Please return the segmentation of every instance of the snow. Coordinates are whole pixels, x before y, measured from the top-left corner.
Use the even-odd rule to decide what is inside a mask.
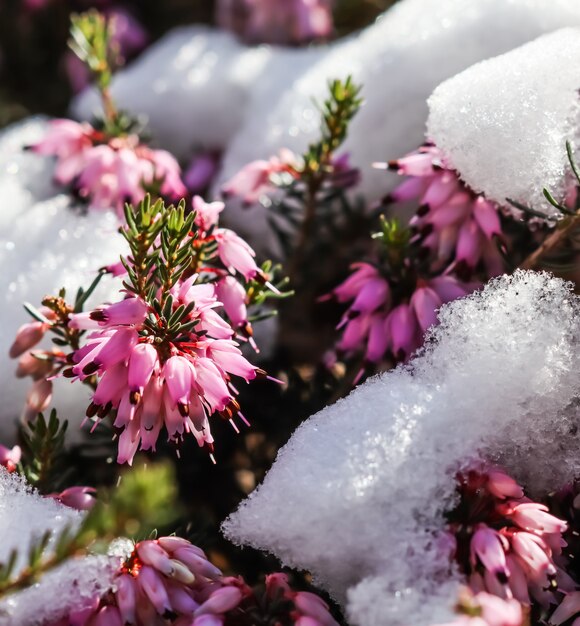
[[[325,97],[327,80],[352,74],[364,87],[365,105],[355,121],[345,147],[352,153],[354,163],[363,169],[362,194],[372,202],[390,190],[397,181],[396,176],[371,170],[371,163],[401,156],[423,142],[428,109],[425,101],[438,84],[479,61],[510,50],[541,35],[563,27],[580,25],[580,4],[573,0],[402,0],[385,13],[376,23],[360,34],[325,47],[297,50],[265,46],[245,48],[230,35],[203,27],[185,27],[168,34],[116,78],[112,92],[124,108],[149,117],[151,129],[159,144],[186,160],[195,149],[225,149],[222,183],[249,161],[274,155],[283,146],[300,153],[318,133],[320,115],[312,100]],[[261,250],[273,246],[264,208],[257,207],[248,212],[232,204],[224,216]],[[93,92],[78,99],[73,110],[82,117],[90,116],[98,103]]]
[[[115,233],[117,222],[112,213],[94,213],[83,215],[67,195],[56,190],[51,182],[53,167],[52,160],[22,150],[23,146],[30,145],[41,138],[46,121],[33,119],[11,127],[0,134],[0,265],[0,298],[3,303],[0,330],[0,433],[2,443],[8,443],[6,437],[14,437],[14,420],[20,415],[31,379],[17,380],[14,375],[16,363],[7,356],[17,328],[31,319],[22,307],[24,300],[38,306],[45,295],[55,294],[64,285],[72,298],[79,286],[88,286],[93,280],[95,271],[104,265],[117,261],[122,249],[122,238]],[[71,419],[70,431],[75,431],[75,425],[80,423],[89,401],[89,393],[79,385],[70,386],[70,382],[58,380],[55,386],[55,394],[61,417]],[[114,295],[113,281],[105,278],[94,297],[96,302]]]
[[[580,116],[580,79],[576,70],[580,62],[580,29],[565,29],[542,37],[504,55],[479,63],[440,85],[429,99],[428,134],[444,153],[449,163],[473,189],[502,204],[509,197],[547,213],[555,211],[542,195],[545,186],[562,202],[565,197],[566,174],[570,173],[565,145],[567,139],[577,145]]]
[[[571,285],[545,274],[518,271],[514,276],[493,280],[483,291],[444,307],[440,313],[441,325],[432,331],[427,346],[409,365],[370,380],[343,400],[305,421],[282,450],[264,482],[223,525],[224,533],[234,541],[272,552],[290,566],[306,569],[339,601],[345,603],[352,623],[362,626],[406,625],[410,615],[418,626],[449,621],[460,576],[448,572],[445,546],[438,535],[444,527],[443,512],[453,504],[455,471],[478,456],[501,463],[533,491],[542,492],[560,485],[580,470],[576,433],[580,420],[576,398],[580,392],[580,350],[580,299],[571,292]]]
[[[118,559],[92,556],[86,558],[69,561],[44,576],[36,583],[24,591],[8,595],[0,601],[0,626],[31,626],[62,618],[70,608],[79,609],[88,606],[91,598],[108,588]],[[32,543],[48,530],[52,533],[48,554],[56,537],[67,527],[75,528],[81,522],[82,514],[61,504],[50,498],[42,498],[17,474],[10,474],[0,467],[0,551],[0,563],[5,563],[13,549],[17,549],[19,557],[15,569],[15,574],[25,567],[28,550]]]

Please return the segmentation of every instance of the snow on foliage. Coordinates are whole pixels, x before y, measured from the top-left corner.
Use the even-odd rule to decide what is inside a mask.
[[[448,544],[439,535],[445,525],[443,514],[454,501],[454,473],[477,454],[503,465],[524,484],[538,492],[555,487],[580,470],[575,433],[580,422],[580,413],[572,401],[580,392],[579,378],[580,298],[572,294],[570,285],[549,275],[518,271],[515,275],[494,280],[483,291],[442,307],[439,326],[432,331],[426,347],[409,365],[370,380],[344,400],[323,410],[303,424],[284,448],[264,482],[224,524],[225,533],[232,540],[273,552],[289,565],[312,570],[317,581],[347,605],[352,622],[364,626],[407,623],[410,615],[416,625],[448,622],[460,575],[449,573]]]
[[[576,69],[580,63],[580,29],[565,29],[545,36],[501,56],[479,63],[440,85],[429,99],[430,114],[428,124],[428,135],[443,152],[449,165],[458,170],[463,180],[477,192],[483,192],[488,198],[505,205],[506,196],[549,214],[554,210],[542,195],[545,186],[562,202],[565,196],[565,175],[569,170],[565,146],[567,140],[577,143],[580,118],[580,80]]]

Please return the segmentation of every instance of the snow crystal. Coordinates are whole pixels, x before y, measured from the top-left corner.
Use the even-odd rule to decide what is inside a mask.
[[[14,434],[13,420],[20,415],[30,379],[16,380],[14,374],[16,363],[8,358],[8,351],[18,327],[31,319],[21,306],[25,300],[37,306],[46,294],[55,294],[64,285],[73,298],[78,286],[89,286],[98,268],[117,260],[122,250],[122,238],[115,234],[117,223],[113,214],[91,212],[88,216],[81,214],[79,208],[71,206],[71,198],[66,194],[57,192],[51,181],[54,165],[51,159],[23,151],[23,146],[31,145],[42,136],[46,123],[38,118],[14,126],[0,134],[0,265],[0,298],[2,302],[0,333],[0,433],[6,443],[6,437]],[[73,432],[75,419],[80,421],[88,402],[88,392],[79,385],[70,386],[69,382],[60,379],[56,386],[55,394],[62,417],[70,417]],[[112,297],[114,292],[112,279],[105,278],[94,299]]]
[[[445,546],[436,537],[444,526],[443,512],[453,504],[455,470],[478,455],[504,464],[514,475],[539,491],[555,487],[580,470],[577,452],[580,415],[574,399],[580,392],[580,349],[580,298],[572,294],[570,285],[547,275],[519,271],[513,276],[493,280],[483,291],[444,307],[440,313],[441,325],[432,331],[426,347],[409,365],[370,380],[346,398],[306,421],[282,450],[264,482],[223,525],[228,538],[273,552],[289,565],[312,570],[316,580],[347,606],[352,622],[364,626],[408,623],[409,615],[417,625],[449,621],[460,575],[446,572]]]
[[[108,589],[118,558],[108,557],[90,557],[68,561],[44,576],[34,585],[24,591],[8,595],[0,601],[0,626],[30,626],[61,618],[70,608],[81,609],[89,605],[90,599]],[[17,549],[19,557],[15,569],[15,573],[25,567],[28,550],[33,541],[38,539],[48,530],[52,532],[48,552],[53,541],[66,527],[75,528],[84,515],[49,498],[40,497],[19,475],[10,474],[0,466],[0,563],[5,563],[13,549]]]
[[[372,162],[401,156],[423,142],[427,111],[426,99],[439,83],[479,61],[505,52],[554,29],[580,25],[580,2],[572,0],[402,0],[386,12],[376,23],[360,34],[325,47],[297,50],[263,46],[247,49],[228,34],[201,27],[182,28],[167,35],[114,80],[113,94],[124,108],[149,117],[153,134],[161,145],[185,159],[195,149],[225,149],[222,183],[249,161],[274,155],[283,146],[300,153],[318,135],[320,114],[313,100],[325,98],[327,80],[346,77],[349,72],[364,88],[365,106],[355,120],[345,148],[352,153],[354,163],[364,169],[360,192],[373,201],[389,191],[397,181],[396,176],[371,170]],[[225,215],[257,247],[267,248],[272,242],[264,208],[257,207],[248,212],[233,205]],[[87,118],[97,106],[95,93],[88,93],[78,100],[74,112]]]
[[[565,29],[542,37],[502,56],[479,63],[439,86],[429,100],[428,134],[443,151],[450,163],[472,188],[503,204],[507,196],[547,213],[555,211],[543,197],[542,190],[547,186],[559,200],[564,200],[566,175],[570,173],[565,146],[566,139],[575,143],[579,136],[580,118],[580,81],[577,70],[580,63],[580,29]]]
[[[42,576],[40,581],[23,591],[9,596],[0,603],[0,626],[38,626],[66,617],[71,610],[79,611],[92,606],[94,598],[100,596],[110,588],[113,574],[118,566],[118,560],[102,556],[90,556],[69,561]]]

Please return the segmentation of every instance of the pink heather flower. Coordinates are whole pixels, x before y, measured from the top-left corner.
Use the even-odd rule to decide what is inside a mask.
[[[509,545],[506,539],[498,532],[488,527],[484,524],[480,524],[473,536],[471,540],[470,547],[471,552],[470,557],[474,569],[479,562],[502,582],[506,581],[508,577],[508,573],[506,563],[506,552]]]
[[[34,321],[22,325],[18,330],[14,341],[10,348],[9,353],[10,358],[16,358],[24,354],[40,342],[43,338],[46,332],[50,328],[50,324],[38,321]]]
[[[332,163],[332,170],[330,184],[335,189],[349,189],[359,184],[361,177],[360,170],[357,168],[352,166],[350,162],[350,153],[346,152],[341,155],[334,157]]]
[[[328,604],[315,594],[309,592],[301,591],[297,592],[291,589],[289,584],[287,575],[279,573],[266,576],[266,597],[272,601],[278,601],[282,599],[288,600],[294,604],[294,609],[291,613],[292,621],[296,624],[307,626],[337,626],[337,623],[330,613]]]
[[[448,263],[452,263],[451,268],[457,273],[469,275],[481,262],[490,277],[503,273],[503,262],[495,241],[502,233],[497,205],[474,193],[459,179],[455,171],[447,167],[443,155],[435,145],[426,145],[403,158],[389,163],[388,167],[409,178],[391,193],[390,199],[395,202],[417,200],[420,207],[410,223],[416,234],[413,241],[432,251],[435,257],[433,269],[438,270]],[[387,164],[376,164],[380,167],[387,167]]]
[[[332,4],[331,0],[219,0],[217,7],[217,22],[221,27],[235,32],[251,43],[300,44],[330,37],[333,31]]]
[[[250,206],[259,202],[260,198],[274,190],[274,186],[271,181],[271,175],[285,172],[295,176],[294,162],[296,157],[288,150],[282,150],[279,157],[273,157],[268,161],[260,160],[249,163],[222,186],[223,195],[240,197],[246,205]]]
[[[247,332],[250,327],[248,320],[248,316],[246,304],[247,296],[245,289],[234,276],[225,276],[216,283],[216,296],[223,304],[225,312],[232,324],[234,328],[241,328]]]
[[[470,584],[474,591],[485,591],[505,599],[513,598],[526,605],[530,605],[530,596],[544,606],[556,602],[555,593],[562,582],[564,591],[568,588],[567,578],[554,562],[554,555],[559,555],[565,543],[561,535],[567,528],[567,524],[549,513],[547,507],[531,501],[524,497],[522,488],[502,470],[492,468],[484,471],[474,470],[460,476],[461,502],[457,511],[461,511],[461,520],[455,519],[453,512],[451,531],[455,533],[458,543],[457,555],[461,565],[470,576]],[[469,546],[469,563],[462,559],[465,549],[466,535]]]
[[[42,412],[48,408],[52,399],[53,384],[49,380],[41,379],[34,382],[27,395],[23,416],[23,420],[29,420],[34,418],[38,413]]]
[[[92,149],[94,130],[88,123],[81,124],[68,119],[57,119],[48,122],[48,131],[41,141],[32,147],[34,151],[42,155],[55,156],[57,160],[55,171],[55,179],[58,184],[69,185],[79,175],[83,168],[86,153]]]
[[[137,449],[153,449],[162,428],[166,429],[169,439],[177,442],[187,433],[193,434],[201,447],[213,453],[213,443],[208,418],[217,412],[232,423],[240,408],[235,398],[237,393],[231,383],[232,375],[248,381],[255,379],[259,371],[243,357],[238,345],[232,338],[234,330],[212,310],[221,304],[216,298],[214,284],[194,284],[195,276],[175,286],[174,308],[191,305],[189,320],[198,322],[177,343],[168,338],[156,344],[145,327],[145,317],[157,315],[135,296],[91,312],[72,315],[70,323],[73,328],[95,329],[87,335],[85,344],[71,356],[73,365],[65,375],[83,380],[95,373],[99,378],[87,415],[101,419],[114,410],[116,414],[114,425],[120,429],[118,462],[131,462]]]
[[[81,511],[90,510],[96,501],[95,497],[96,489],[89,487],[75,486],[66,489],[59,493],[51,494],[48,496],[58,501],[68,507]]]
[[[405,360],[420,346],[425,332],[438,321],[436,312],[443,304],[468,294],[478,286],[474,283],[464,283],[451,276],[441,276],[428,280],[419,279],[416,284],[416,288],[409,298],[397,303],[393,302],[391,286],[387,278],[381,275],[378,268],[368,263],[357,263],[352,266],[354,272],[328,295],[321,298],[323,300],[333,297],[341,303],[352,302],[339,323],[338,328],[343,328],[343,335],[337,345],[337,349],[349,356],[359,351],[364,353],[366,364],[377,364],[390,353],[398,360]]]
[[[124,560],[114,578],[112,588],[91,608],[78,617],[78,621],[70,622],[83,626],[130,624],[137,626],[148,626],[155,623],[164,623],[167,616],[172,614],[172,623],[176,618],[178,623],[191,624],[196,611],[214,594],[223,588],[221,571],[210,563],[202,550],[180,537],[163,537],[158,540],[148,540],[137,543],[131,554]]]
[[[161,195],[171,200],[176,200],[184,196],[187,191],[182,181],[179,165],[172,155],[163,150],[154,150],[140,143],[136,135],[109,139],[87,124],[81,124],[68,120],[55,120],[50,123],[49,132],[33,149],[40,154],[56,156],[55,180],[60,184],[73,186],[80,196],[87,199],[90,207],[96,209],[113,208],[121,215],[125,202],[138,203],[145,195],[145,188],[159,184]]]
[[[214,232],[214,237],[218,247],[218,254],[222,262],[227,269],[233,273],[237,271],[247,280],[255,279],[260,274],[260,270],[254,259],[255,253],[253,249],[240,237],[234,231],[224,228],[220,228]]]
[[[514,479],[503,472],[498,470],[491,470],[487,472],[488,479],[487,488],[496,498],[505,499],[509,497],[518,498],[522,498],[524,494],[523,490]]]
[[[548,513],[548,507],[539,503],[531,502],[509,502],[501,508],[505,517],[509,519],[517,526],[525,530],[532,532],[551,534],[565,532],[568,526],[567,523]]]
[[[7,471],[11,473],[16,470],[22,456],[22,452],[21,448],[17,445],[11,448],[8,448],[0,444],[0,465],[4,467]]]
[[[193,208],[195,212],[195,223],[205,234],[218,224],[220,213],[224,210],[225,206],[223,202],[216,202],[208,203],[204,201],[202,197],[198,196],[194,196],[192,202]]]

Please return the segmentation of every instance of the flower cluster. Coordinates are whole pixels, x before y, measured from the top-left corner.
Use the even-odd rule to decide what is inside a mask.
[[[206,203],[199,197],[194,198],[194,210],[186,218],[184,202],[178,208],[166,207],[161,200],[152,205],[148,196],[136,210],[126,207],[127,225],[123,232],[131,247],[131,256],[121,261],[126,277],[122,300],[82,312],[79,300],[72,307],[61,297],[44,299],[44,308],[34,313],[37,319],[20,329],[11,351],[11,357],[20,357],[18,374],[31,376],[36,380],[27,401],[27,416],[45,409],[51,400],[53,378],[60,375],[89,384],[94,391],[86,415],[97,423],[110,414],[119,435],[118,461],[131,463],[137,449],[154,450],[161,431],[164,427],[170,440],[177,443],[189,432],[213,456],[213,440],[208,419],[215,414],[229,420],[236,432],[235,416],[248,424],[236,399],[238,392],[231,381],[233,376],[248,382],[267,374],[243,357],[237,339],[255,345],[247,305],[266,298],[265,292],[280,294],[256,263],[252,248],[233,231],[217,226],[223,203]],[[50,328],[58,345],[72,350],[30,351]],[[220,316],[215,309],[223,307],[224,315]]]
[[[450,532],[456,543],[456,558],[461,568],[468,575],[470,588],[476,592],[484,591],[505,599],[513,598],[527,607],[534,601],[545,607],[558,602],[557,591],[569,592],[575,590],[575,584],[557,562],[566,543],[562,535],[567,529],[567,523],[551,514],[545,505],[532,501],[524,495],[522,488],[509,476],[498,468],[464,471],[458,475],[459,505],[449,514]]]
[[[193,434],[200,445],[212,452],[214,447],[207,416],[218,413],[233,423],[233,417],[239,414],[239,406],[235,398],[236,393],[230,382],[232,374],[250,382],[260,372],[245,359],[232,337],[234,330],[213,311],[218,304],[213,284],[195,284],[195,277],[176,286],[169,317],[182,310],[178,327],[160,328],[161,315],[139,298],[131,297],[103,308],[72,316],[70,324],[74,328],[92,329],[83,347],[72,354],[72,367],[64,371],[65,376],[82,380],[97,374],[99,381],[87,412],[87,416],[102,419],[112,411],[116,412],[114,426],[122,430],[119,440],[118,462],[131,462],[140,443],[142,450],[154,449],[161,429],[165,427],[170,439],[176,440],[186,432]]]
[[[444,158],[439,149],[431,144],[427,144],[401,159],[388,163],[389,168],[409,178],[392,192],[390,200],[394,202],[418,201],[419,208],[410,223],[414,233],[413,241],[433,254],[432,269],[439,272],[443,266],[468,280],[481,263],[488,278],[503,273],[503,261],[495,240],[503,234],[497,206],[471,190],[461,181],[456,171],[446,166]]]
[[[322,39],[327,39],[333,34],[332,0],[218,0],[216,18],[218,23],[222,28],[234,32],[250,43],[303,44]]]
[[[178,626],[251,626],[257,623],[295,624],[299,626],[337,626],[327,604],[314,593],[292,590],[285,574],[277,573],[266,577],[265,589],[249,587],[242,577],[226,577],[207,558],[202,549],[179,537],[170,536],[138,542],[121,564],[107,593],[94,599],[90,607],[70,615],[50,626],[63,626],[73,623],[77,626],[149,626],[153,624],[174,624]]]
[[[55,179],[58,184],[72,187],[76,194],[89,203],[89,207],[97,209],[112,208],[121,216],[125,202],[136,203],[143,199],[147,191],[157,190],[161,196],[170,200],[176,200],[186,195],[186,189],[180,177],[180,168],[174,157],[164,150],[155,150],[142,143],[136,134],[111,137],[87,123],[78,123],[71,120],[60,119],[49,122],[49,128],[44,138],[32,148],[37,153],[56,157]]]
[[[347,356],[353,355],[364,345],[364,357],[366,365],[377,365],[389,352],[395,360],[406,360],[421,344],[424,333],[437,321],[436,311],[444,304],[469,293],[475,288],[474,284],[464,283],[452,276],[440,276],[429,279],[418,278],[410,297],[397,301],[397,286],[392,284],[387,275],[381,273],[378,267],[369,263],[360,262],[353,265],[353,273],[331,293],[339,303],[350,303],[337,328],[345,328],[336,350]]]
[[[21,460],[22,456],[22,451],[20,447],[16,445],[11,448],[7,448],[6,446],[0,444],[0,466],[4,467],[9,473],[15,472]]]
[[[404,230],[396,220],[382,220],[382,231],[372,236],[382,244],[372,262],[354,263],[352,274],[329,294],[339,302],[350,304],[337,328],[344,330],[336,346],[338,353],[350,358],[362,353],[364,359],[363,372],[366,367],[374,368],[385,358],[395,362],[405,360],[421,345],[426,331],[437,322],[437,310],[446,303],[469,294],[480,286],[479,279],[485,280],[503,272],[503,258],[498,246],[504,243],[498,207],[481,196],[474,193],[462,183],[455,171],[446,167],[440,151],[429,143],[407,157],[377,167],[389,168],[409,177],[389,195],[387,202],[418,201],[419,207]]]

